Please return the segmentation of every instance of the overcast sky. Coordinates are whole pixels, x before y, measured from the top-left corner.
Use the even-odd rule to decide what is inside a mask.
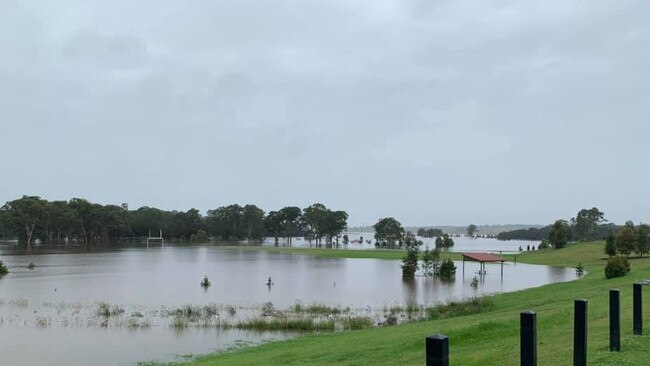
[[[351,225],[372,224],[380,217],[393,216],[407,225],[446,224],[550,223],[557,218],[570,218],[581,208],[599,207],[611,221],[650,221],[650,3],[646,1],[369,0],[365,1],[196,0],[0,0],[0,202],[29,194],[53,200],[83,197],[98,202],[183,210],[195,207],[202,211],[231,203],[255,203],[267,211],[290,205],[304,207],[316,201],[349,212]]]

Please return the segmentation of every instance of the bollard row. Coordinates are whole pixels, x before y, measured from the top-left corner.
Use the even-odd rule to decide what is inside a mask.
[[[537,317],[534,311],[527,310],[520,313],[520,366],[537,366]],[[573,366],[587,366],[587,335],[588,303],[586,299],[576,299],[574,303],[574,329]],[[449,366],[449,338],[441,333],[426,338],[426,366]],[[610,289],[609,294],[610,338],[610,351],[620,352],[620,289]],[[642,335],[642,284],[636,283],[633,287],[633,335]]]

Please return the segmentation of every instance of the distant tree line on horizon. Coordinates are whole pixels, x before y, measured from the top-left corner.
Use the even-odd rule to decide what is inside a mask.
[[[611,257],[619,253],[627,257],[633,252],[641,256],[650,253],[650,226],[643,224],[635,226],[632,221],[627,221],[622,227],[611,223],[606,224],[605,213],[594,207],[590,209],[582,209],[571,220],[558,219],[552,225],[539,229],[532,228],[524,231],[510,232],[508,238],[520,239],[533,238],[542,241],[538,249],[543,249],[551,247],[558,249],[564,248],[570,242],[582,242],[606,239],[606,245],[605,251]],[[503,238],[507,235],[499,235]]]
[[[554,223],[545,227],[522,229],[498,233],[497,239],[502,240],[534,240],[541,241],[549,238],[554,226],[557,228],[561,226],[565,227],[566,231],[567,241],[584,241],[600,239],[604,239],[608,235],[610,231],[615,231],[623,227],[612,223],[605,223],[604,213],[595,207],[590,209],[583,209],[579,211],[575,217],[569,220],[558,220]]]
[[[157,236],[162,229],[164,238],[185,241],[206,241],[210,237],[218,238],[222,240],[239,240],[258,241],[266,237],[274,237],[277,244],[279,237],[285,237],[290,246],[292,237],[304,237],[320,246],[323,240],[329,245],[338,240],[340,233],[346,229],[348,215],[345,211],[331,210],[319,202],[303,209],[293,206],[285,207],[279,210],[267,212],[252,204],[244,205],[234,204],[207,211],[207,215],[203,216],[194,208],[187,211],[168,211],[146,206],[130,211],[126,205],[103,205],[78,198],[74,198],[68,201],[49,201],[36,196],[24,196],[21,198],[7,202],[0,208],[0,238],[9,239],[18,239],[19,243],[31,247],[36,240],[50,244],[74,241],[88,245],[95,243],[114,242],[128,239],[148,237],[150,231]]]

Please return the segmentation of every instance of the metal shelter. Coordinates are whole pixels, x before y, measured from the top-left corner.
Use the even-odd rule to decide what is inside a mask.
[[[485,275],[485,263],[492,263],[501,262],[501,276],[503,276],[503,263],[507,260],[503,258],[489,253],[461,253],[463,260],[463,274],[466,260],[480,262],[480,275]]]

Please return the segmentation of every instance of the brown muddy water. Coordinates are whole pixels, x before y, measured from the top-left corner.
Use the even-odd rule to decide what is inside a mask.
[[[172,246],[125,249],[84,253],[73,253],[42,251],[35,254],[18,254],[9,246],[0,247],[0,257],[12,272],[0,279],[0,365],[130,365],[142,361],[168,361],[229,348],[295,336],[297,332],[253,331],[223,327],[249,318],[260,317],[270,303],[275,310],[294,309],[297,303],[304,307],[315,304],[346,310],[338,316],[366,316],[378,324],[387,308],[409,304],[428,305],[490,293],[513,291],[576,278],[575,270],[555,267],[506,263],[502,279],[498,265],[487,265],[487,272],[476,290],[470,286],[478,264],[466,263],[464,277],[460,263],[455,281],[448,283],[430,278],[417,278],[413,281],[402,281],[399,261],[364,259],[319,258],[307,255],[209,246]],[[200,312],[188,322],[177,315],[182,311]],[[211,280],[211,286],[205,290],[199,284],[205,275]],[[320,313],[314,317],[332,319],[332,315]],[[31,270],[26,267],[32,262],[37,266]],[[270,276],[274,285],[265,285]]]

